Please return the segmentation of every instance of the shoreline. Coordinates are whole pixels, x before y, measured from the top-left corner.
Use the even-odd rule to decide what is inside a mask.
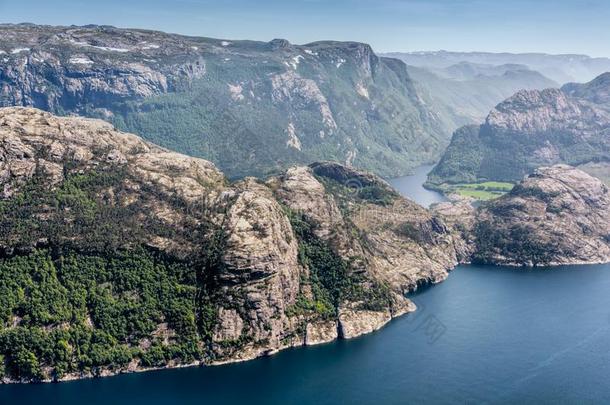
[[[230,359],[215,361],[208,363],[198,360],[192,363],[169,365],[153,367],[142,367],[126,368],[114,371],[115,370],[102,369],[99,374],[87,373],[72,373],[57,379],[46,379],[37,381],[25,380],[16,380],[5,378],[0,379],[0,385],[54,384],[66,383],[83,380],[113,377],[121,375],[186,368],[203,367],[213,367],[252,361],[266,357],[270,357],[285,350],[293,348],[300,348],[333,343],[342,340],[350,340],[376,332],[382,329],[395,319],[416,311],[418,309],[413,302],[409,300],[411,306],[402,311],[394,313],[389,312],[390,317],[384,322],[372,329],[359,334],[355,336],[345,337],[339,335],[334,339],[326,341],[321,341],[314,343],[306,343],[304,338],[300,344],[289,344],[276,348],[262,349],[254,352],[255,354],[241,358],[238,357]],[[437,282],[431,282],[431,284],[437,284],[445,280],[446,278]]]
[[[351,340],[381,330],[395,319],[416,311],[417,308],[413,302],[413,307],[401,312],[391,313],[389,319],[377,327],[354,336],[347,337],[339,336],[331,340],[307,344],[304,339],[300,344],[288,344],[282,347],[266,349],[258,351],[253,355],[240,358],[235,358],[205,363],[199,360],[188,364],[171,364],[154,367],[138,367],[115,370],[102,369],[99,374],[87,373],[73,373],[58,379],[48,379],[37,381],[14,380],[6,378],[0,379],[0,385],[21,384],[54,384],[65,383],[82,380],[112,377],[128,374],[196,367],[212,367],[240,363],[273,356],[287,349],[329,344],[341,340]],[[452,269],[448,271],[447,277],[440,280],[431,280],[424,284],[430,288],[444,281],[462,265],[488,265],[500,268],[502,267],[513,268],[521,267],[525,270],[543,269],[551,270],[563,267],[610,264],[610,257],[607,261],[558,263],[542,266],[502,263],[484,263],[460,262]],[[411,293],[417,292],[423,285],[419,285]]]

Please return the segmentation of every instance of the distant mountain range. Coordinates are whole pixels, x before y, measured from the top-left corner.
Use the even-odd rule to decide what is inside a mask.
[[[494,65],[518,64],[526,66],[561,84],[569,82],[586,82],[605,72],[610,71],[610,58],[594,58],[584,55],[552,55],[541,53],[525,53],[521,54],[507,53],[467,52],[457,52],[441,51],[431,52],[426,51],[422,52],[398,53],[388,53],[383,56],[399,58],[409,65],[437,69],[444,69],[454,65],[466,62],[473,64]]]
[[[610,184],[610,73],[606,73],[585,84],[567,84],[560,89],[521,91],[498,105],[491,111],[482,125],[465,126],[455,132],[450,145],[439,163],[428,177],[429,185],[440,186],[445,183],[456,183],[492,180],[515,182],[538,167],[564,163],[580,167]]]
[[[463,62],[441,69],[437,69],[408,66],[408,72],[415,81],[421,92],[434,102],[433,108],[450,123],[455,129],[463,125],[481,122],[492,108],[500,102],[521,89],[531,90],[558,87],[558,84],[536,71],[531,70],[522,65],[484,65]]]

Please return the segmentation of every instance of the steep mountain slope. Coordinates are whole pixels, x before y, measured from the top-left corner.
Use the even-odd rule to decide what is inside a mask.
[[[466,62],[470,64],[489,65],[497,65],[515,64],[527,66],[528,68],[539,72],[557,83],[578,82],[587,82],[605,72],[610,71],[610,58],[594,58],[584,55],[552,55],[540,53],[527,53],[523,54],[501,53],[475,52],[423,51],[425,52],[397,53],[389,53],[384,55],[386,56],[400,59],[409,65],[437,69],[444,69],[454,65]]]
[[[139,134],[162,146],[212,161],[231,177],[274,173],[295,163],[308,163],[318,160],[332,160],[371,170],[383,175],[398,175],[421,163],[433,161],[447,144],[451,129],[441,117],[431,111],[416,89],[403,63],[397,60],[377,57],[367,44],[325,41],[299,46],[280,39],[269,42],[235,41],[180,36],[158,32],[98,26],[74,27],[23,25],[0,25],[0,106],[32,106],[60,114],[77,114],[104,119],[122,129]]]
[[[520,65],[507,65],[497,66],[462,63],[443,69],[432,69],[408,66],[408,70],[423,94],[427,95],[439,112],[439,116],[450,118],[455,130],[463,125],[478,123],[482,121],[491,109],[503,100],[522,89],[531,90],[558,87],[557,83],[532,70]]]
[[[61,118],[33,108],[0,108],[0,336],[1,376],[9,381],[50,380],[104,375],[140,369],[188,364],[210,364],[254,358],[287,347],[353,337],[379,328],[392,318],[416,309],[402,294],[423,282],[443,280],[458,260],[460,242],[436,215],[401,197],[378,177],[329,163],[293,168],[263,183],[251,177],[231,185],[212,163],[169,151],[117,130],[103,121],[71,117]]]
[[[540,166],[565,163],[598,172],[610,167],[610,106],[607,102],[608,84],[606,74],[585,85],[568,85],[563,90],[551,89],[540,91],[522,91],[501,103],[491,111],[483,125],[464,127],[454,133],[451,143],[440,162],[431,173],[428,180],[430,185],[437,186],[443,183],[473,182],[481,180],[516,181]]]

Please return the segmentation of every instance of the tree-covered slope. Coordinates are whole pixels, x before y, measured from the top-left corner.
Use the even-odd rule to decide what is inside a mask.
[[[269,42],[235,41],[190,37],[140,30],[120,29],[102,26],[72,27],[24,25],[0,25],[0,106],[32,106],[60,114],[76,114],[105,119],[121,129],[136,133],[162,146],[212,161],[230,177],[274,173],[295,163],[308,163],[319,160],[334,160],[389,176],[403,174],[416,165],[436,159],[447,143],[452,127],[441,117],[432,111],[415,86],[401,61],[376,56],[367,44],[325,41],[299,46],[280,39]]]

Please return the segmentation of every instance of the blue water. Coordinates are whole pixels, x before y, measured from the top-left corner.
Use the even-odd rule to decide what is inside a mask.
[[[0,386],[0,403],[133,404],[195,403],[200,404],[231,403],[291,404],[382,403],[609,403],[610,394],[610,264],[530,270],[485,266],[459,266],[444,283],[420,291],[411,297],[420,306],[418,311],[394,321],[378,332],[349,341],[340,341],[316,347],[291,349],[270,357],[244,363],[222,366],[160,371],[56,384]]]
[[[390,184],[400,192],[404,196],[411,199],[422,206],[427,207],[434,203],[448,201],[441,193],[427,189],[422,186],[425,181],[428,174],[433,168],[433,165],[426,165],[416,168],[413,175],[396,178],[388,180]]]

